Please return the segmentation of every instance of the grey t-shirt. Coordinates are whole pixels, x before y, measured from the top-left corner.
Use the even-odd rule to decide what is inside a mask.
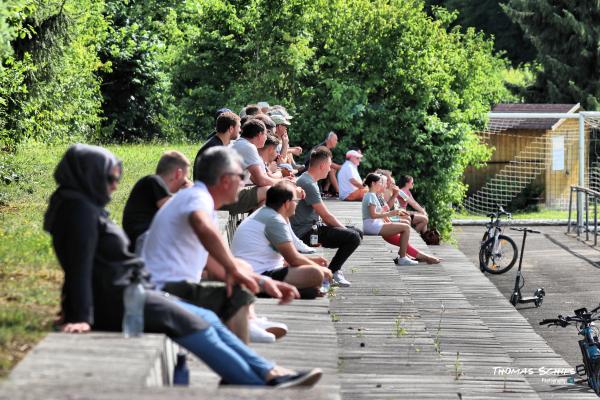
[[[244,170],[253,165],[260,165],[264,164],[263,158],[261,158],[255,145],[251,143],[245,138],[240,138],[231,144],[231,148],[235,150],[239,154],[242,159],[242,165]]]
[[[304,190],[306,195],[304,199],[299,202],[295,212],[295,215],[290,218],[291,225],[294,232],[300,239],[307,234],[312,228],[313,222],[320,220],[319,216],[312,206],[315,204],[322,202],[319,188],[317,183],[308,172],[304,172],[297,180],[296,185]]]
[[[362,202],[362,220],[368,219],[372,219],[369,211],[369,205],[374,205],[376,213],[381,213],[382,208],[378,198],[376,194],[372,192],[367,192],[364,196]]]
[[[288,225],[277,211],[269,207],[262,207],[257,213],[254,218],[260,223],[264,224],[264,235],[269,241],[273,249],[276,249],[277,245],[288,242],[292,242],[292,236],[288,229]]]

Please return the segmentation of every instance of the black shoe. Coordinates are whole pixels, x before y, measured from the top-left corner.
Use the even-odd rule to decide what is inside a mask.
[[[322,375],[322,370],[318,368],[315,368],[309,371],[303,371],[291,374],[279,376],[270,380],[267,385],[282,389],[294,387],[301,386],[311,387],[319,381]]]

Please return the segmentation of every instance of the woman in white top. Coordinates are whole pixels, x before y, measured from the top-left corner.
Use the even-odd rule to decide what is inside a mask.
[[[364,184],[369,190],[363,198],[362,205],[363,230],[366,235],[378,235],[388,242],[399,247],[398,256],[394,261],[399,265],[412,265],[422,261],[432,264],[440,263],[440,259],[420,251],[415,248],[408,243],[410,234],[410,226],[405,222],[391,222],[389,217],[401,215],[405,211],[399,210],[389,210],[386,204],[383,208],[378,197],[385,189],[385,182],[382,176],[377,174],[371,173],[365,179]],[[413,260],[407,256],[414,257],[417,261]]]

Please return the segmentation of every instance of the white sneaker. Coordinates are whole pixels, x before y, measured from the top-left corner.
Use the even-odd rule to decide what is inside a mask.
[[[253,320],[249,320],[249,331],[250,341],[254,343],[272,343],[276,341],[275,335],[267,331],[262,328],[257,324],[255,319],[251,319]]]
[[[401,266],[416,265],[420,262],[411,259],[406,256],[404,257],[398,257],[395,259],[394,260],[395,264]]]
[[[333,275],[333,280],[338,286],[343,287],[347,287],[351,286],[351,284],[344,276],[341,270],[336,272]]]
[[[286,324],[284,323],[269,320],[265,317],[258,317],[249,321],[253,323],[260,328],[274,335],[278,339],[282,337],[287,334],[288,328]]]

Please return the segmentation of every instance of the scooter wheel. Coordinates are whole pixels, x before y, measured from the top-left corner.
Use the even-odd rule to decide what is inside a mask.
[[[510,303],[514,306],[516,307],[517,301],[518,303],[518,298],[516,294],[513,294],[510,299]]]
[[[540,296],[538,296],[536,300],[534,302],[535,306],[538,307],[542,305],[544,298],[544,296],[542,295]]]

